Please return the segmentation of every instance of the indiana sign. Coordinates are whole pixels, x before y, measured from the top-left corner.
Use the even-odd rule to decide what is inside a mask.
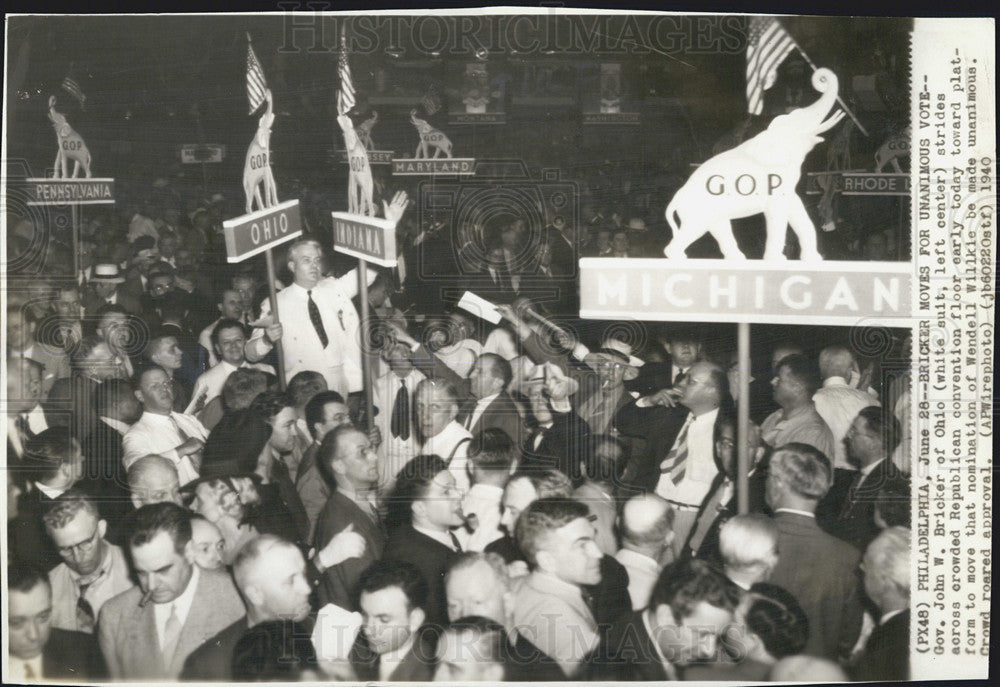
[[[668,261],[659,259],[586,258],[580,261],[581,318],[620,319],[624,317],[646,320],[705,322],[768,322],[772,323],[854,325],[874,318],[882,322],[909,318],[912,310],[911,291],[912,266],[907,263],[868,262],[819,262],[806,265],[801,262],[706,260]]]
[[[300,236],[301,232],[301,225],[299,201],[295,199],[223,222],[227,253],[228,263],[236,263]]]
[[[333,234],[335,251],[386,267],[395,267],[398,260],[395,239],[395,224],[385,219],[341,212],[333,212]]]

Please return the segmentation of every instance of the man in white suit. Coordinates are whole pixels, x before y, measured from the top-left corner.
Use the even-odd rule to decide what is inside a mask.
[[[315,240],[298,240],[291,244],[288,253],[288,266],[294,277],[294,283],[277,293],[278,312],[280,323],[257,329],[246,345],[246,357],[251,362],[260,361],[272,348],[277,341],[281,340],[286,375],[290,378],[300,371],[313,370],[323,375],[330,390],[337,391],[346,399],[349,393],[363,389],[358,314],[350,299],[358,293],[357,273],[353,269],[340,278],[322,276],[322,247]],[[395,225],[409,203],[405,192],[397,192],[390,204],[383,203],[386,218]],[[261,311],[262,319],[270,316],[270,302],[264,301]],[[369,284],[376,278],[373,270],[369,275]]]

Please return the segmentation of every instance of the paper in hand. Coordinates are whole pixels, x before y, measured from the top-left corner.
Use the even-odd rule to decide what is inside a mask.
[[[328,604],[318,611],[317,617],[312,637],[312,641],[318,658],[323,660],[338,661],[347,660],[353,645],[361,628],[363,621],[361,614],[357,612],[351,612],[333,604]]]
[[[499,324],[502,319],[494,304],[466,290],[458,303],[458,306],[475,315],[493,324]]]

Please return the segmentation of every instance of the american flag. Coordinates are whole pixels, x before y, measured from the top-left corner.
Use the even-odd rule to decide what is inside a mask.
[[[248,39],[247,72],[247,91],[249,103],[249,114],[253,114],[265,101],[265,92],[267,88],[265,77],[261,66]]]
[[[337,109],[338,115],[343,115],[350,111],[356,104],[356,93],[348,61],[346,48],[342,46],[340,53],[338,64],[338,72],[340,79],[340,88],[337,93]]]
[[[62,83],[61,88],[77,100],[81,107],[81,108],[85,108],[86,101],[87,99],[77,81],[70,76],[66,76]]]
[[[747,90],[748,112],[752,114],[762,114],[764,92],[773,86],[777,76],[777,69],[783,61],[796,45],[793,39],[775,18],[759,17],[751,17],[748,27],[747,68]]]

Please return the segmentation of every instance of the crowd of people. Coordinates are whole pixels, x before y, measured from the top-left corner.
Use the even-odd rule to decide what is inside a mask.
[[[576,260],[582,256],[656,255],[667,239],[637,216],[585,202],[574,221],[540,207],[544,228],[511,213],[471,228],[415,222],[405,191],[384,205],[399,237],[400,266],[370,272],[367,288],[334,256],[322,225],[278,251],[278,321],[271,317],[262,265],[226,265],[221,230],[225,199],[215,197],[186,217],[170,202],[129,204],[126,215],[98,215],[83,228],[77,278],[39,276],[7,296],[8,623],[10,680],[361,680],[891,680],[908,678],[910,578],[908,372],[874,375],[848,344],[790,338],[772,345],[769,367],[750,386],[748,513],[737,508],[736,341],[706,342],[704,331],[674,324],[650,325],[643,345],[611,335],[590,341],[577,324]],[[454,305],[466,288],[497,304],[500,322],[493,326]],[[17,248],[38,228],[20,223],[8,240]],[[360,298],[367,298],[372,318],[360,321]]]

